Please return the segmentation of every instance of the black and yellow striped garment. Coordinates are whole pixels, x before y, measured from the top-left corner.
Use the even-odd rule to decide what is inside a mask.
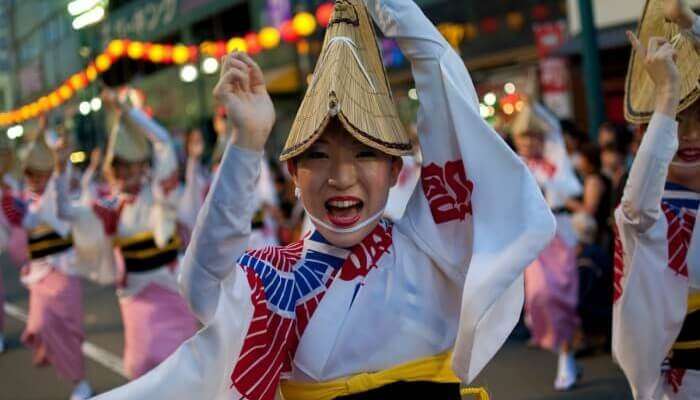
[[[144,272],[159,268],[176,260],[182,243],[180,237],[175,233],[164,247],[158,247],[156,243],[152,232],[143,232],[132,236],[117,239],[115,244],[120,248],[125,264],[126,271],[130,273],[135,273]]]
[[[28,245],[31,260],[39,259],[44,257],[62,252],[69,249],[73,246],[73,241],[71,236],[63,237],[56,232],[53,228],[48,225],[41,225],[28,232]]]

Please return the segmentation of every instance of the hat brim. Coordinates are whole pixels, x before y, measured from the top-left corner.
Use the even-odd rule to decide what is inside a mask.
[[[663,37],[672,43],[677,52],[677,63],[681,78],[681,101],[677,112],[681,112],[688,108],[700,98],[700,56],[692,41],[675,23],[667,22],[664,16],[662,0],[648,0],[641,18],[637,35],[642,45],[646,46],[652,37]],[[643,60],[639,56],[637,52],[633,50],[630,59],[625,88],[625,117],[629,122],[639,124],[648,123],[654,113],[656,98],[656,90],[655,85],[646,71]]]

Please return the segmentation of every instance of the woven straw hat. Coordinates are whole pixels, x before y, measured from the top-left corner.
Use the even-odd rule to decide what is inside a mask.
[[[128,118],[121,117],[111,132],[105,158],[105,164],[111,165],[114,159],[117,158],[129,162],[139,162],[148,160],[150,156],[149,140],[133,126],[134,122],[129,121]]]
[[[692,40],[687,36],[689,32],[684,32],[674,23],[667,22],[664,17],[663,6],[663,0],[647,0],[643,15],[639,24],[638,36],[642,45],[646,46],[651,37],[664,37],[672,43],[678,54],[677,62],[681,78],[681,101],[678,112],[685,110],[700,98],[700,55],[695,49]],[[643,60],[633,50],[630,62],[626,82],[625,107],[625,117],[629,122],[639,124],[648,123],[653,113],[655,105],[655,85],[644,68]]]
[[[552,127],[543,119],[536,114],[531,104],[527,103],[516,116],[511,124],[511,133],[515,136],[538,134],[545,136],[552,130]]]
[[[323,47],[313,78],[298,112],[279,160],[285,161],[299,155],[311,146],[323,132],[332,118],[337,118],[345,129],[355,138],[366,145],[390,155],[406,155],[411,153],[412,145],[395,107],[372,24],[362,0],[336,0],[334,12],[327,30]]]
[[[31,142],[26,150],[23,154],[21,165],[23,170],[30,170],[42,172],[49,172],[53,171],[55,162],[54,161],[54,154],[46,142],[44,134],[40,133],[33,142]]]

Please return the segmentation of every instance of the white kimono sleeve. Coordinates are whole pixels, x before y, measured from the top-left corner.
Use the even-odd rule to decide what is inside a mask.
[[[155,202],[151,215],[154,239],[158,247],[165,247],[175,233],[178,214],[178,206],[181,195],[178,178],[178,162],[173,142],[167,130],[139,109],[132,108],[125,111],[122,120],[128,129],[138,132],[146,137],[153,144],[153,159],[151,183],[151,188]]]
[[[552,209],[564,207],[567,201],[571,198],[581,195],[583,191],[582,185],[576,176],[574,168],[567,152],[560,122],[556,116],[539,103],[535,103],[532,110],[550,126],[550,130],[547,134],[546,138],[544,154],[548,161],[556,167],[556,171],[553,177],[546,183],[544,188],[546,200]]]
[[[182,262],[179,283],[181,292],[192,310],[202,323],[207,324],[214,315],[219,299],[222,281],[233,271],[237,260],[246,250],[251,230],[251,222],[255,209],[254,199],[257,180],[259,176],[262,153],[256,153],[229,144],[203,206],[197,218],[191,240]]]
[[[479,115],[477,95],[464,63],[412,0],[365,0],[375,21],[386,36],[397,40],[401,49],[411,63],[420,103],[418,129],[423,157],[421,183],[413,194],[404,216],[397,224],[447,275],[464,284],[459,330],[454,350],[453,369],[466,382],[471,382],[502,345],[518,321],[524,297],[522,272],[554,236],[555,221],[534,179],[522,162]]]
[[[669,269],[667,224],[661,208],[662,198],[669,166],[678,148],[677,121],[657,112],[652,118],[629,175],[621,205],[616,211],[616,220],[620,241],[616,250],[616,291],[613,309],[613,355],[617,359],[629,382],[636,400],[660,399],[662,386],[661,366],[679,333],[686,315],[688,291],[688,279]]]

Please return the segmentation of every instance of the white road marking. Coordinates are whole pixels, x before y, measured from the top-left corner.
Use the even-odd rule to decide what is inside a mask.
[[[86,357],[96,362],[104,367],[121,376],[128,379],[124,372],[123,361],[120,357],[106,350],[101,348],[90,342],[84,340],[82,347],[82,351],[85,356]],[[5,302],[4,306],[4,310],[7,315],[25,323],[27,322],[28,316],[26,312],[21,308],[11,303]]]

